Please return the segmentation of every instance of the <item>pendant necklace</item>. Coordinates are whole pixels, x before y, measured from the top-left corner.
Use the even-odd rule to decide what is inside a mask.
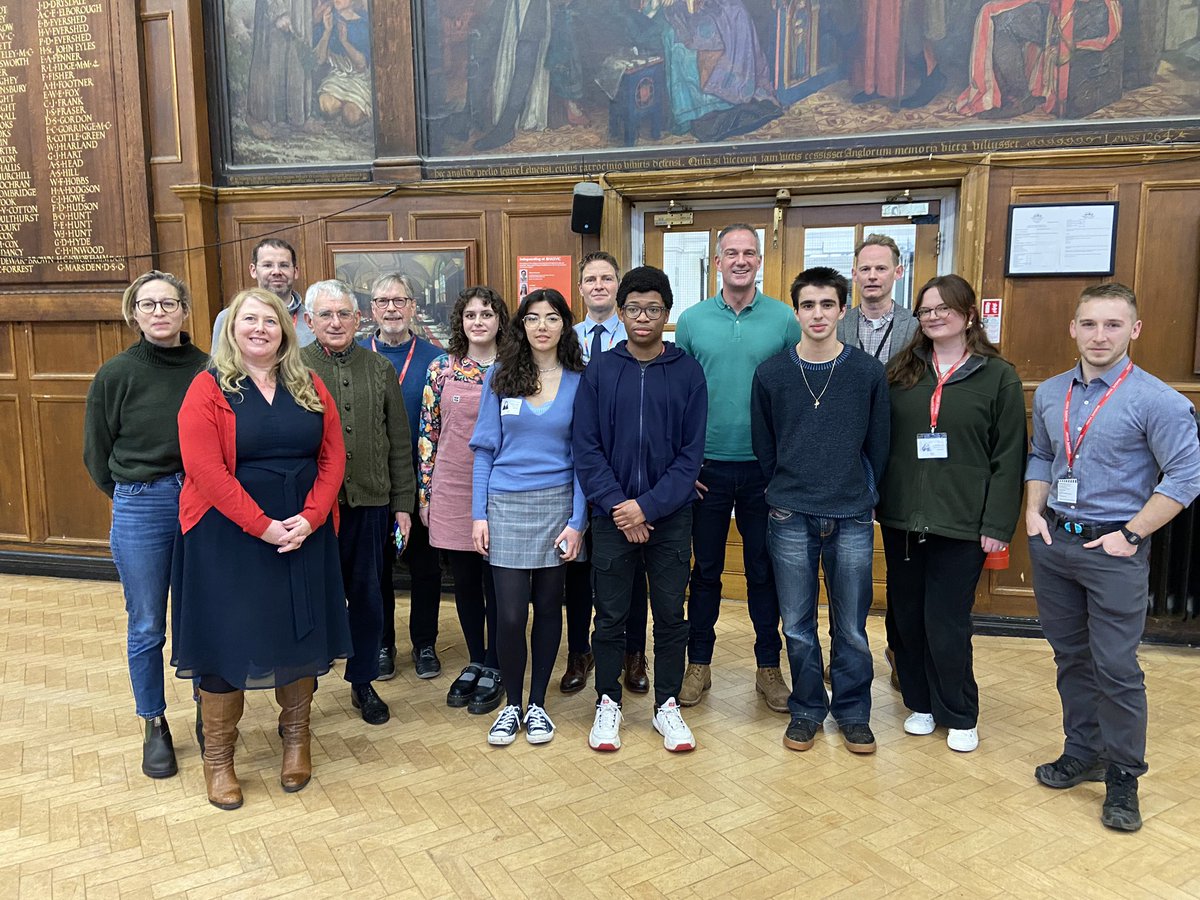
[[[805,367],[802,360],[800,365],[802,378],[808,391],[814,402],[813,405],[814,409],[820,407],[820,401],[830,384],[837,362],[835,357],[825,386],[819,394],[814,394],[807,380],[805,372]]]
[[[538,367],[540,373],[544,374],[549,373],[556,371],[561,368],[561,364],[556,364],[546,368]]]

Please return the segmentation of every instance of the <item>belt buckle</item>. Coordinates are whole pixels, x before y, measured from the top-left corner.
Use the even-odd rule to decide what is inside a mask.
[[[1069,520],[1063,520],[1063,529],[1069,534],[1079,536],[1083,534],[1084,526],[1080,523]]]

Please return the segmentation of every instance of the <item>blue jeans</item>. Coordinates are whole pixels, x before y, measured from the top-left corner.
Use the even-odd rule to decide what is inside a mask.
[[[873,665],[865,628],[872,597],[873,524],[871,514],[841,519],[818,517],[773,507],[768,518],[768,540],[775,571],[793,686],[788,705],[792,717],[822,722],[830,712],[840,726],[870,723]],[[833,630],[830,665],[832,701],[828,700],[823,681],[821,650],[817,634],[818,564],[823,566],[831,617],[837,624]]]
[[[110,538],[111,552],[123,587],[127,617],[127,657],[137,716],[151,718],[165,713],[164,672],[162,651],[165,644],[167,600],[174,542],[179,529],[178,516],[180,490],[184,476],[176,472],[147,483],[116,483],[113,500],[113,516]]]
[[[766,479],[757,461],[724,461],[705,459],[698,480],[709,489],[693,506],[692,534],[694,563],[690,581],[688,609],[689,626],[688,658],[692,664],[711,664],[715,641],[715,625],[718,620],[730,516],[732,511],[743,543],[743,558],[748,600],[748,610],[755,632],[755,656],[758,667],[779,667],[782,643],[779,633],[780,609],[766,539],[767,528]]]

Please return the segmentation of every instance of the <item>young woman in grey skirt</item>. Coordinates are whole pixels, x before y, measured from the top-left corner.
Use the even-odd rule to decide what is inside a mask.
[[[510,745],[523,725],[529,743],[546,743],[554,737],[554,724],[544,709],[546,693],[561,639],[565,564],[580,555],[587,507],[574,473],[571,439],[574,399],[584,366],[568,303],[558,291],[543,288],[526,296],[501,340],[498,360],[486,376],[479,414],[469,447],[475,452],[472,495],[473,539],[475,549],[489,559],[496,591],[498,612],[497,652],[507,700],[488,734],[490,745]],[[527,708],[522,708],[526,662],[531,650],[532,670]],[[534,609],[530,649],[525,639],[530,603]]]

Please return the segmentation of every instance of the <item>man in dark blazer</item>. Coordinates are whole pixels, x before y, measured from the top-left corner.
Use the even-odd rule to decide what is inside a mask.
[[[853,280],[859,290],[860,304],[849,310],[838,324],[837,339],[843,343],[863,350],[886,366],[891,358],[899,353],[917,330],[917,321],[908,310],[893,301],[894,282],[904,273],[899,248],[890,236],[870,233],[855,249]]]

